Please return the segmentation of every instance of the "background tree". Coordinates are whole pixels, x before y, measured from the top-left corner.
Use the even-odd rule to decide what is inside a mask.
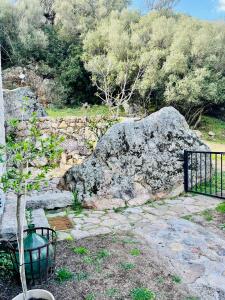
[[[147,7],[150,10],[156,10],[171,9],[180,1],[178,0],[145,0]]]
[[[128,5],[130,1],[128,0],[69,0],[71,1],[63,0],[55,0],[54,8],[56,13],[56,22],[62,26],[60,31],[63,36],[69,39],[76,37],[80,35],[84,35],[88,30],[95,28],[96,24],[105,17],[109,16],[112,11],[120,11]]]

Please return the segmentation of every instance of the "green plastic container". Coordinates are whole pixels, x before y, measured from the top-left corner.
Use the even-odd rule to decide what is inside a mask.
[[[36,233],[32,223],[28,228],[27,235],[24,239],[24,251],[25,265],[26,277],[29,281],[29,279],[37,279],[44,276],[48,271],[49,267],[53,266],[54,256],[54,251],[53,247],[49,242],[47,238]]]

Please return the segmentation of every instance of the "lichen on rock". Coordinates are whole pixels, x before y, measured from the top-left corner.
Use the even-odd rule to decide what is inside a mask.
[[[183,185],[183,156],[184,150],[189,150],[208,151],[209,149],[197,136],[189,127],[185,119],[177,110],[172,107],[166,107],[139,121],[128,121],[114,125],[107,132],[99,141],[93,153],[83,164],[73,167],[66,172],[61,182],[61,186],[70,190],[77,191],[79,200],[87,207],[109,208],[130,205],[140,204],[154,198],[162,198],[182,191]]]

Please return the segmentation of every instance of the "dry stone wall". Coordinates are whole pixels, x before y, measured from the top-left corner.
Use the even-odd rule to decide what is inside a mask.
[[[85,117],[66,117],[62,118],[40,117],[38,125],[41,130],[42,134],[47,136],[53,133],[65,138],[62,144],[63,152],[61,158],[60,164],[60,168],[54,171],[55,175],[59,177],[63,175],[65,171],[69,169],[72,166],[80,164],[92,153],[93,149],[91,146],[95,144],[97,140],[96,134],[90,129],[94,121],[97,125],[102,127],[107,126],[102,119],[102,117],[89,118]],[[20,138],[24,138],[28,135],[27,124],[26,122],[24,123],[20,123],[17,129],[17,136]],[[110,120],[113,121],[113,118]]]

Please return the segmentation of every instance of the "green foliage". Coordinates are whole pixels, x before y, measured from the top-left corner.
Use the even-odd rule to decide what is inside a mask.
[[[103,249],[99,250],[96,254],[96,258],[102,260],[100,259],[104,259],[110,256],[110,252],[106,249]]]
[[[217,208],[216,206],[216,211],[224,214],[225,212],[225,202],[218,204]]]
[[[25,139],[15,139],[15,133],[18,125],[18,121],[14,120],[10,122],[11,128],[6,140],[6,145],[0,146],[0,156],[6,155],[5,166],[6,164],[6,170],[0,180],[4,192],[10,191],[14,191],[18,197],[24,195],[25,191],[40,190],[40,183],[44,180],[47,173],[52,169],[56,167],[62,152],[61,146],[62,139],[53,134],[47,137],[43,137],[38,126],[38,120],[36,115],[34,112],[31,117],[27,122],[27,128],[28,134]],[[47,163],[43,166],[40,166],[38,174],[31,173],[30,167],[34,161],[40,160],[38,159],[45,159]]]
[[[202,212],[202,215],[206,221],[211,222],[213,220],[213,216],[211,211],[207,210],[206,210]]]
[[[67,268],[61,268],[57,270],[56,273],[56,280],[60,282],[61,283],[67,281],[68,281],[74,278],[74,274]]]
[[[137,266],[135,264],[131,263],[130,263],[124,262],[126,263],[122,263],[120,264],[122,269],[126,271],[132,270]]]
[[[223,144],[224,142],[225,126],[225,122],[216,118],[208,116],[203,116],[199,127],[198,129],[200,130],[203,136],[203,139],[206,140],[215,142]],[[210,137],[208,133],[208,132],[212,131],[212,128],[215,135],[215,137]]]
[[[87,248],[83,247],[75,247],[77,248],[73,248],[73,252],[76,254],[82,255],[86,255],[90,252],[89,251]]]
[[[85,69],[83,63],[81,59],[82,51],[81,45],[76,45],[72,44],[68,50],[66,59],[63,60],[58,70],[59,74],[60,74],[58,78],[59,83],[63,86],[64,90],[63,98],[64,98],[63,104],[72,106],[79,105],[83,103],[87,102],[92,104],[98,102],[94,95],[96,91],[91,84],[90,75]]]
[[[80,281],[87,280],[89,276],[89,274],[85,272],[78,272],[80,273],[76,273],[74,274],[74,278],[76,281]]]
[[[77,191],[73,191],[72,194],[73,194],[73,198],[72,209],[74,210],[75,214],[80,214],[82,211],[83,210],[82,205],[78,198],[78,193]]]
[[[132,256],[140,256],[141,254],[141,250],[136,248],[135,248],[131,250],[130,253]]]
[[[149,289],[145,288],[136,288],[131,291],[131,296],[132,300],[152,300],[156,299],[156,296],[154,292]]]
[[[85,298],[85,300],[96,300],[95,294],[93,293],[88,294]]]
[[[0,250],[0,277],[5,277],[9,276],[10,272],[13,270],[13,266],[12,261],[10,254],[3,250]]]
[[[99,97],[108,104],[120,106],[129,101],[144,107],[147,111],[151,106],[160,107],[166,105],[172,105],[179,109],[185,116],[190,124],[198,125],[202,113],[214,105],[224,105],[225,85],[224,73],[225,65],[221,63],[224,56],[223,46],[225,39],[225,24],[212,23],[196,20],[190,17],[171,13],[165,14],[154,12],[144,16],[135,15],[130,12],[124,11],[120,13],[113,12],[108,19],[101,20],[95,30],[88,33],[84,41],[84,57],[86,69],[92,73],[92,80],[98,88]],[[124,87],[127,92],[124,93]]]
[[[48,171],[56,167],[62,152],[60,145],[63,139],[53,134],[47,137],[43,136],[42,135],[38,126],[38,120],[36,115],[34,112],[31,118],[26,122],[28,134],[27,138],[23,139],[15,138],[18,122],[18,120],[11,120],[10,124],[11,128],[6,140],[6,145],[1,147],[0,148],[0,156],[6,154],[6,162],[5,160],[6,170],[0,180],[4,192],[10,191],[14,191],[17,197],[21,197],[27,191],[40,190],[40,183],[44,180]],[[34,173],[29,169],[33,162],[43,158],[46,160],[46,164],[39,168],[38,174]]]
[[[119,294],[119,290],[116,288],[111,288],[106,290],[106,295],[110,298],[117,298]]]
[[[225,223],[221,224],[220,223],[219,228],[224,231],[225,231]]]
[[[172,277],[171,277],[173,282],[177,284],[178,284],[182,282],[182,279],[177,275],[172,275]]]
[[[60,117],[71,116],[82,117],[86,116],[88,117],[105,116],[110,116],[110,108],[104,105],[94,105],[88,108],[81,107],[65,108],[55,108],[47,109],[47,112],[49,116],[55,118]]]

